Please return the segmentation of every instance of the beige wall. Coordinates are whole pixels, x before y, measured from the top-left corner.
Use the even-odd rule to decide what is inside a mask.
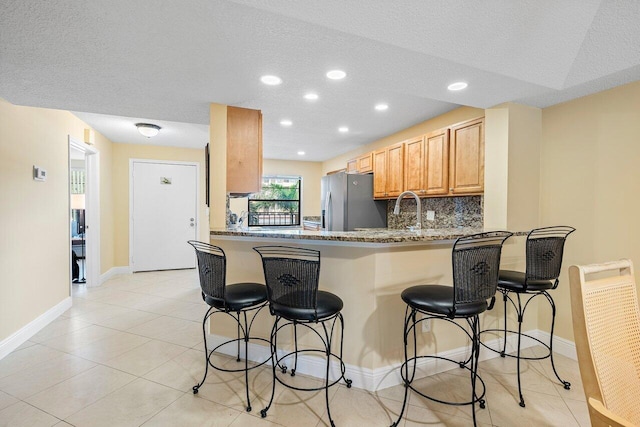
[[[564,224],[573,226],[578,230],[568,238],[559,289],[553,293],[558,307],[557,331],[559,336],[573,340],[570,309],[569,283],[566,269],[571,265],[629,258],[640,266],[640,222],[637,217],[640,210],[640,169],[638,165],[640,158],[640,81],[543,109],[542,114],[542,134],[540,178],[541,186],[540,208],[542,224]]]
[[[204,149],[199,149],[168,147],[137,144],[114,143],[112,168],[113,172],[113,207],[115,226],[113,237],[115,252],[115,266],[129,266],[129,195],[130,159],[195,162],[199,164],[199,240],[209,241],[209,222],[206,208],[205,189],[205,158]]]
[[[323,162],[322,167],[322,174],[324,175],[328,172],[345,168],[348,160],[371,151],[411,138],[460,122],[475,118],[484,116],[484,110],[470,107],[461,107],[447,113],[423,122],[378,140],[372,142],[357,149]]]
[[[68,297],[70,289],[70,225],[68,173],[69,168],[68,135],[82,142],[87,125],[69,112],[64,111],[16,106],[0,99],[0,243],[1,247],[0,266],[0,342]],[[101,152],[101,271],[105,271],[113,267],[113,249],[110,236],[113,232],[113,221],[111,213],[111,172],[109,164],[111,156],[111,143],[97,132],[95,148]],[[32,179],[33,164],[46,169],[48,176],[46,182],[37,182]]]

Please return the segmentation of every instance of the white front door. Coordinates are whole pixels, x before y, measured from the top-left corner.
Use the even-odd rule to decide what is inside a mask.
[[[197,164],[168,163],[132,160],[131,228],[131,261],[132,271],[145,271],[190,268],[195,268],[195,259],[192,247],[186,241],[196,239],[197,187]]]

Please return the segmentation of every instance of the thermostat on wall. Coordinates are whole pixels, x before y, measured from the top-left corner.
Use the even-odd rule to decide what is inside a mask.
[[[34,165],[33,168],[33,179],[37,181],[45,181],[47,176],[47,172],[46,170],[41,168]]]

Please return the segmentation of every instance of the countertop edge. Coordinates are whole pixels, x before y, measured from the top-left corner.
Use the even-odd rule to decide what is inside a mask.
[[[229,240],[280,240],[284,239],[295,240],[301,240],[323,244],[329,244],[355,246],[372,246],[376,247],[389,246],[425,245],[449,243],[460,237],[488,231],[499,231],[495,229],[472,228],[458,228],[454,229],[426,229],[416,232],[401,230],[384,230],[336,232],[301,230],[244,230],[210,229],[210,238]],[[526,231],[517,231],[513,235],[526,235]]]

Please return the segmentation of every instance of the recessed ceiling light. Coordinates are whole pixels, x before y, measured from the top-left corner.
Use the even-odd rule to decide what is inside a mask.
[[[272,75],[265,75],[260,78],[260,79],[264,84],[271,85],[278,85],[282,83],[282,79],[276,76]]]
[[[345,133],[349,131],[349,128],[345,126],[343,126],[338,128],[338,131],[342,133]]]
[[[448,90],[453,91],[457,91],[465,89],[468,85],[466,82],[456,82],[454,83],[453,83],[448,86]]]
[[[305,152],[303,151],[298,151],[297,154],[301,156],[304,156],[305,154]]]
[[[383,111],[388,109],[390,107],[386,104],[382,103],[375,105],[375,109],[379,111]]]
[[[308,93],[304,95],[304,98],[308,100],[316,100],[318,99],[318,95],[315,93]]]
[[[326,76],[330,79],[336,80],[343,79],[346,75],[346,73],[344,71],[340,70],[332,70],[328,72],[327,72]]]
[[[157,135],[158,134],[161,127],[154,124],[144,123],[139,123],[135,124],[140,134],[148,138],[150,138]]]
[[[280,123],[282,126],[291,126],[293,121],[289,120],[284,119],[286,120],[281,120]]]

